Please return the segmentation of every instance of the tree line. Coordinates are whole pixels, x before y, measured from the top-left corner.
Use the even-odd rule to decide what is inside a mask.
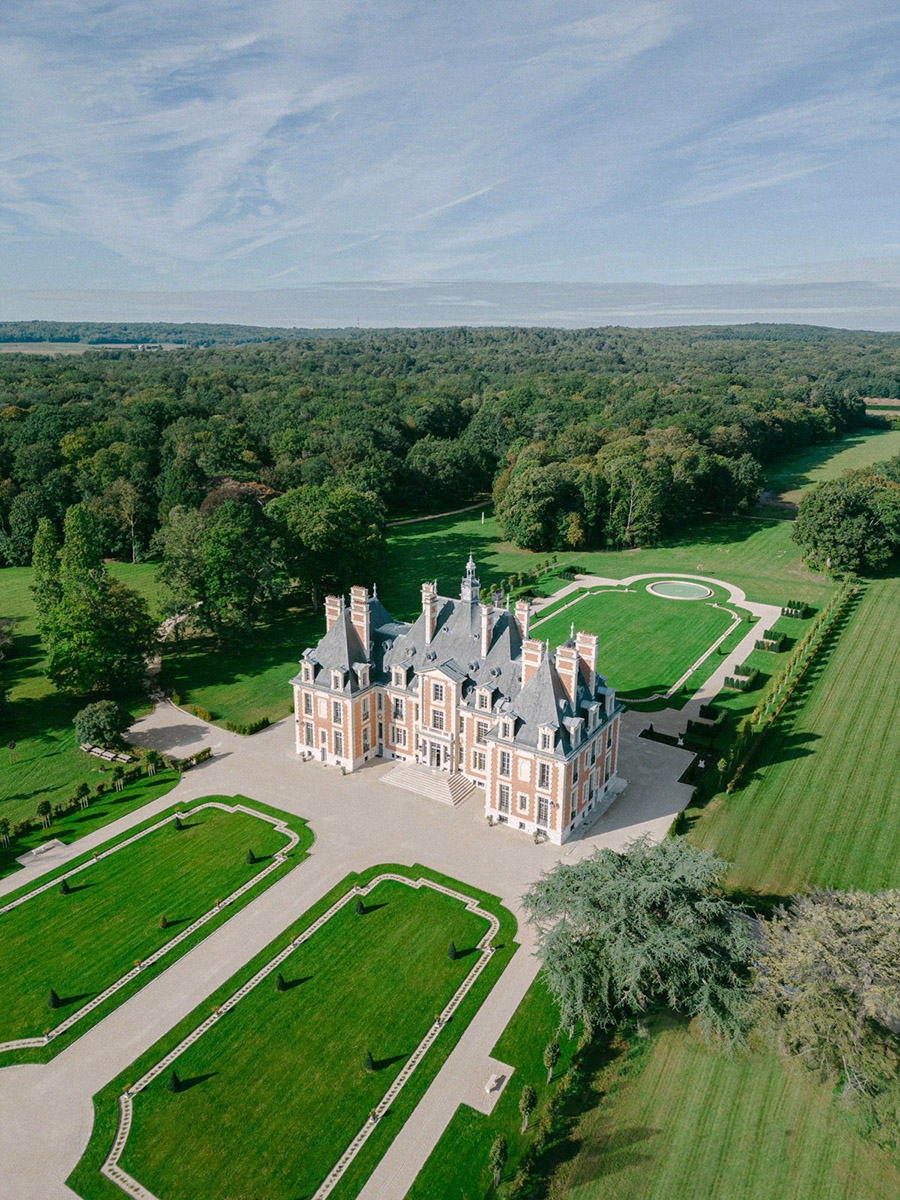
[[[599,330],[479,329],[368,331],[280,336],[277,330],[255,331],[270,340],[238,345],[186,346],[154,355],[118,349],[56,359],[14,354],[0,356],[0,562],[27,566],[40,519],[50,519],[61,537],[65,512],[72,504],[87,504],[99,520],[105,556],[133,560],[147,555],[175,509],[196,511],[223,486],[253,485],[262,504],[298,488],[345,489],[375,498],[387,516],[436,510],[494,490],[504,531],[520,546],[542,549],[646,543],[700,513],[731,513],[754,497],[761,465],[785,451],[835,438],[864,420],[863,394],[895,395],[900,374],[900,337],[762,325],[740,329]],[[104,326],[103,335],[187,337],[187,327]],[[244,335],[223,326],[222,339]]]

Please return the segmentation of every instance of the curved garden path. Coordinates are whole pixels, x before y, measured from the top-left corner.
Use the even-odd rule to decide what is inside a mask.
[[[686,752],[636,737],[647,720],[642,714],[626,714],[622,730],[620,768],[630,786],[596,824],[566,846],[540,845],[504,827],[488,828],[476,803],[454,809],[382,784],[379,779],[393,764],[379,763],[346,777],[320,765],[297,760],[291,717],[248,739],[229,733],[165,703],[133,727],[134,742],[185,755],[209,745],[214,757],[185,775],[174,791],[57,853],[52,862],[36,862],[0,883],[0,897],[172,805],[216,794],[241,794],[307,818],[317,838],[308,858],[46,1065],[0,1067],[0,1196],[16,1200],[72,1200],[64,1181],[85,1149],[92,1123],[91,1097],[351,871],[382,863],[421,864],[497,895],[521,919],[520,897],[531,882],[561,858],[571,861],[602,847],[619,848],[641,833],[660,838],[689,798],[691,789],[676,782],[691,758]],[[363,1190],[365,1200],[400,1200],[460,1102],[481,1091],[492,1070],[490,1051],[537,972],[531,928],[520,923],[518,951]]]

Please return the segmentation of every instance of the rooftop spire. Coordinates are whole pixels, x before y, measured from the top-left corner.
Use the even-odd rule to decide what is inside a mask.
[[[476,566],[473,558],[470,552],[466,566],[466,573],[461,584],[460,598],[462,602],[466,602],[470,604],[478,603],[480,591],[480,583],[476,575]]]

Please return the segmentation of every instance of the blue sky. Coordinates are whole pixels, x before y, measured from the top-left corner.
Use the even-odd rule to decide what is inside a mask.
[[[195,0],[40,0],[6,0],[0,58],[0,287],[8,298],[25,293],[279,291],[326,281],[631,283],[747,285],[872,283],[882,290],[900,286],[900,9],[894,0],[640,0],[592,3],[563,0],[365,0]]]

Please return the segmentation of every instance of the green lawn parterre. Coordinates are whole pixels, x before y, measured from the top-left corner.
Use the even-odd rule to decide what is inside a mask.
[[[778,493],[783,501],[796,504],[805,490],[816,484],[833,480],[846,471],[870,466],[877,462],[885,461],[900,454],[900,430],[878,430],[856,433],[833,443],[810,447],[774,463],[768,472],[767,487]]]
[[[114,848],[144,828],[151,831],[96,862],[89,855],[5,897],[0,905],[27,895],[25,901],[0,916],[0,1042],[36,1037],[63,1021],[133,969],[136,960],[147,958],[251,879],[270,867],[273,855],[290,845],[288,838],[263,817],[265,813],[282,821],[301,838],[292,854],[254,888],[229,905],[181,943],[48,1045],[3,1052],[2,1061],[45,1061],[107,1013],[305,857],[313,838],[304,822],[240,797],[210,797],[191,803],[180,831],[174,828],[175,807],[112,842]],[[245,804],[252,812],[228,812],[202,804]],[[50,1012],[46,1002],[51,987],[63,1001],[60,1008]],[[62,895],[56,881],[67,876],[71,894]],[[247,864],[248,849],[260,860]],[[168,927],[160,929],[160,916],[167,917]],[[32,894],[49,882],[49,889]]]
[[[732,612],[744,618],[746,611],[728,603],[726,590],[713,586],[710,600],[677,600],[652,594],[646,588],[654,580],[642,580],[631,585],[628,590],[616,589],[592,590],[544,620],[539,612],[533,627],[535,636],[549,641],[552,647],[568,639],[571,627],[598,635],[598,668],[624,699],[638,699],[667,691],[733,623]],[[719,659],[713,653],[697,672],[698,684],[716,669]]]
[[[161,1198],[190,1194],[192,1200],[218,1200],[227,1195],[265,1195],[266,1200],[290,1200],[311,1195],[340,1156],[478,958],[473,948],[490,926],[459,901],[434,890],[389,881],[376,885],[365,901],[366,913],[356,916],[352,899],[289,955],[280,967],[289,988],[276,992],[273,973],[261,981],[175,1061],[175,1070],[190,1086],[174,1095],[167,1090],[167,1070],[135,1096],[132,1125],[120,1165]],[[500,920],[493,956],[374,1131],[333,1194],[339,1200],[353,1197],[409,1114],[515,950],[515,921],[496,899],[419,867],[380,866],[347,878],[95,1098],[96,1120],[90,1145],[68,1183],[86,1200],[122,1195],[99,1171],[112,1143],[118,1115],[117,1095],[151,1068],[337,900],[385,872],[433,880],[473,898]],[[376,1069],[370,1076],[364,1071],[365,1050],[371,1050]],[[462,953],[454,962],[446,954],[451,938]]]

